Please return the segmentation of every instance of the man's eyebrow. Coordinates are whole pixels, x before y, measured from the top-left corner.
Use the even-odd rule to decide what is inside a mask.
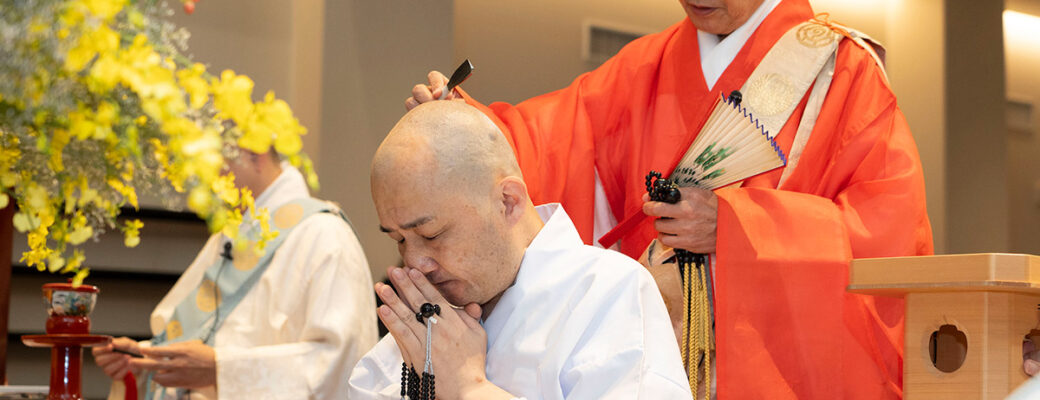
[[[405,224],[400,227],[403,229],[412,229],[433,220],[433,216],[424,216]]]
[[[433,220],[434,218],[430,216],[424,216],[410,222],[402,225],[400,229],[412,229],[421,225],[429,222]],[[381,232],[387,233],[391,233],[392,230],[381,225],[380,224],[379,228]]]

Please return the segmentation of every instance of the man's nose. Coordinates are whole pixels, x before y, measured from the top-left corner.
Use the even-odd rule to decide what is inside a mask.
[[[419,249],[413,248],[410,246],[406,246],[403,256],[404,261],[406,266],[417,269],[424,274],[427,274],[433,271],[437,268],[437,264],[435,260],[426,253]]]

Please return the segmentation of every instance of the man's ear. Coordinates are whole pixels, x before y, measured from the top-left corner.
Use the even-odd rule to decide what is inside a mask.
[[[499,186],[501,191],[505,217],[510,225],[517,223],[523,216],[526,210],[525,206],[529,200],[526,184],[519,177],[509,176],[500,181]]]

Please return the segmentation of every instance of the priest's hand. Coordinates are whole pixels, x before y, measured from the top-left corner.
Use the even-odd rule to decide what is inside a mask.
[[[446,100],[461,99],[461,96],[454,89],[441,99],[443,90],[448,83],[449,79],[439,71],[431,71],[428,75],[428,80],[429,84],[418,84],[413,87],[412,92],[412,96],[406,99],[405,104],[407,111],[412,109],[420,104],[436,100]]]
[[[215,350],[197,339],[158,347],[140,348],[141,353],[145,358],[131,360],[131,366],[137,368],[156,372],[152,379],[157,383],[166,387],[189,388],[196,388],[216,385],[216,375]]]
[[[105,346],[92,347],[91,351],[94,357],[96,363],[104,372],[108,376],[114,380],[122,380],[127,373],[133,372],[130,364],[131,356],[126,354],[114,352],[115,349],[140,354],[140,349],[137,342],[127,337],[120,337],[112,340],[112,342]]]
[[[646,193],[643,197],[643,212],[647,215],[657,218],[654,225],[658,233],[658,239],[662,244],[670,247],[682,249],[699,254],[708,254],[716,252],[718,200],[713,191],[691,187],[680,188],[681,200],[675,204],[651,201]]]
[[[425,361],[426,339],[426,325],[417,320],[416,313],[424,303],[438,304],[441,310],[436,323],[432,325],[431,356],[434,370],[436,395],[438,399],[510,399],[514,397],[486,379],[486,357],[487,335],[479,321],[481,310],[479,305],[472,303],[462,308],[454,308],[441,295],[422,273],[415,269],[390,267],[387,271],[391,281],[397,289],[397,294],[390,286],[380,283],[375,284],[375,290],[384,303],[378,310],[378,316],[394,338],[405,361],[421,375]]]

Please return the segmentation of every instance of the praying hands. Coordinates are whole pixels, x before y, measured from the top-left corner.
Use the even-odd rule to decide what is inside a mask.
[[[378,316],[395,340],[406,363],[421,375],[426,362],[427,346],[427,326],[419,322],[416,315],[423,304],[428,303],[440,306],[440,315],[432,315],[436,322],[431,325],[430,356],[436,379],[436,394],[438,399],[512,399],[511,395],[487,380],[485,372],[487,336],[478,319],[481,314],[481,307],[473,302],[462,308],[453,308],[419,271],[414,269],[390,267],[387,271],[391,281],[397,289],[397,294],[390,286],[380,283],[375,284],[376,292],[385,304],[378,309]]]

